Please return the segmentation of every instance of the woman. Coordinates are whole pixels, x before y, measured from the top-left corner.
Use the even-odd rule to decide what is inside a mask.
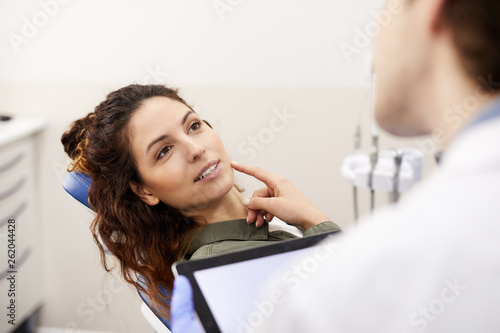
[[[283,231],[269,232],[264,219],[265,212],[249,211],[242,203],[243,197],[234,184],[234,177],[229,156],[216,133],[186,103],[176,91],[160,85],[131,85],[113,92],[87,116],[74,122],[61,139],[66,152],[73,161],[69,168],[89,175],[93,179],[89,192],[89,202],[96,214],[90,229],[100,250],[102,262],[107,271],[112,270],[104,253],[104,246],[117,258],[125,280],[147,294],[157,306],[164,317],[169,317],[169,300],[161,291],[163,286],[169,292],[173,284],[172,263],[181,259],[195,259],[265,244],[269,242],[296,237]],[[305,235],[340,229],[325,216],[322,223],[307,223],[303,221],[291,221],[297,226],[307,230]],[[143,277],[147,290],[137,283],[137,274]],[[267,213],[269,221],[273,217]],[[255,221],[255,226],[247,223]]]

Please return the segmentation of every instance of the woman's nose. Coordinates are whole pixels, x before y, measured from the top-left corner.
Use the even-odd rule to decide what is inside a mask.
[[[203,145],[199,142],[190,138],[189,137],[186,141],[186,149],[189,162],[193,162],[200,158],[205,152],[205,149]]]

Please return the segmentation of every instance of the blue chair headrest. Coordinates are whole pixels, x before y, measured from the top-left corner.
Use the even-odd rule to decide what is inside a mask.
[[[88,193],[90,185],[92,181],[88,175],[74,171],[67,173],[63,181],[63,187],[67,192],[81,203],[91,209],[88,200]]]

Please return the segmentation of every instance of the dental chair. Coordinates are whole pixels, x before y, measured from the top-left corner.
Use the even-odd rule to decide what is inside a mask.
[[[91,183],[91,179],[88,175],[74,171],[67,173],[63,181],[63,188],[73,197],[88,208],[91,209],[88,202],[88,191]],[[143,293],[138,289],[138,294],[142,300],[141,309],[142,314],[157,333],[171,333],[170,329],[171,325],[168,319],[157,315],[154,313],[155,308],[147,295]],[[147,284],[146,286],[140,275],[137,282],[147,289]],[[167,290],[162,290],[163,295],[167,295]]]

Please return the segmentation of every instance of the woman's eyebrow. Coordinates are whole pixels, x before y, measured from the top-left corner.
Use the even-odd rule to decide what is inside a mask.
[[[187,119],[191,113],[195,113],[194,112],[193,110],[189,110],[184,116],[183,118],[182,125],[184,125]]]
[[[163,135],[159,137],[154,140],[149,144],[147,148],[146,153],[147,154],[152,146],[153,146],[157,143],[167,138],[169,136],[167,135]]]
[[[167,138],[169,136],[167,135],[161,135],[161,136],[155,139],[149,144],[147,148],[146,153],[147,154],[151,148],[153,146],[157,143]],[[195,111],[189,110],[184,116],[182,120],[182,125],[184,125],[187,119],[191,113],[195,113],[193,112]]]

